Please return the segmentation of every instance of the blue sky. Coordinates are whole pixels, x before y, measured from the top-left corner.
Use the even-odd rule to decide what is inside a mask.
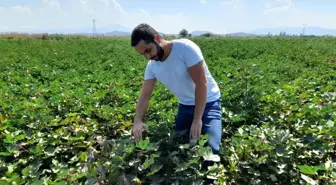
[[[0,0],[0,31],[20,31],[44,29],[59,29],[88,27],[92,26],[92,20],[95,19],[97,27],[118,24],[131,28],[142,22],[146,22],[154,26],[157,30],[167,33],[177,33],[184,28],[190,31],[197,30],[205,30],[220,33],[224,33],[255,30],[261,28],[268,28],[288,26],[297,26],[302,27],[304,23],[308,26],[315,26],[336,29],[336,0],[182,0],[72,0]]]

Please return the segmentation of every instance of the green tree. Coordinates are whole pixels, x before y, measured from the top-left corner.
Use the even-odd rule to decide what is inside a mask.
[[[182,37],[187,37],[188,35],[188,31],[186,29],[182,29],[179,33],[179,36]]]
[[[211,37],[212,35],[212,34],[208,32],[209,33],[205,33],[200,36],[204,37]]]

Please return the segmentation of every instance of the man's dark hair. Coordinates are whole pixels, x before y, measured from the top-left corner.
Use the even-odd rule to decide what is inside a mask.
[[[136,46],[140,41],[140,40],[144,40],[147,43],[154,42],[154,38],[155,34],[159,34],[158,33],[154,28],[149,25],[145,23],[141,23],[133,29],[131,36],[131,43],[132,47]]]

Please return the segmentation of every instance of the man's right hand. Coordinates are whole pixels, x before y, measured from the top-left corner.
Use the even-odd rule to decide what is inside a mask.
[[[148,132],[147,127],[142,121],[135,121],[133,127],[133,134],[135,142],[137,142],[142,139],[142,133],[145,128],[146,132],[147,130]]]

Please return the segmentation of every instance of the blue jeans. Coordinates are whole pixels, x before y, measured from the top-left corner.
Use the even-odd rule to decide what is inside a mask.
[[[222,118],[221,103],[220,99],[215,101],[206,103],[202,119],[203,124],[201,135],[207,134],[210,136],[206,144],[211,147],[213,154],[220,155],[220,149],[222,134]],[[194,105],[187,105],[179,104],[178,111],[175,122],[175,131],[180,132],[184,131],[185,137],[189,137],[190,130],[192,122],[193,122],[193,118],[195,107]]]

